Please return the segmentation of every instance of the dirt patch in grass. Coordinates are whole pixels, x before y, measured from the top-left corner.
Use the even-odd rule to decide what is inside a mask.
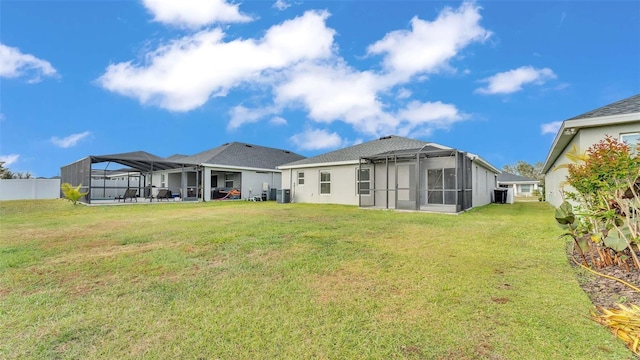
[[[107,242],[104,244],[109,244],[108,246],[101,247],[97,246],[89,247],[84,251],[80,251],[73,253],[66,254],[55,259],[50,262],[51,264],[68,263],[75,263],[81,260],[88,261],[98,258],[114,257],[121,255],[129,255],[142,253],[160,249],[164,249],[180,247],[181,243],[159,242],[125,245],[111,245]]]
[[[335,272],[317,277],[312,283],[312,287],[316,290],[318,301],[323,304],[328,304],[337,301],[352,297],[354,292],[361,293],[371,286],[372,280],[367,278],[364,274],[353,270],[344,268]]]
[[[580,259],[580,256],[575,249],[573,254],[569,254],[569,260],[576,271],[580,285],[595,306],[600,306],[606,308],[618,308],[616,304],[633,304],[640,305],[640,293],[618,281],[603,276],[599,276],[588,271],[576,264],[573,259]],[[592,266],[592,268],[599,273],[622,280],[636,287],[640,287],[640,269],[632,268],[628,271],[615,265],[613,265],[599,269]]]

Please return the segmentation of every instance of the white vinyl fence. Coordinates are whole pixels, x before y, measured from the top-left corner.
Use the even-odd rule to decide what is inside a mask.
[[[60,179],[0,179],[0,200],[22,200],[45,199],[56,199],[61,197],[61,192],[60,188],[61,184]]]

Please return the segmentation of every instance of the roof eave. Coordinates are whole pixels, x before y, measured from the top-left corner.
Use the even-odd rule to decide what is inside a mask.
[[[308,164],[290,165],[285,164],[277,167],[277,169],[283,170],[292,169],[305,168],[324,167],[333,166],[352,165],[356,165],[360,163],[359,158],[354,160],[338,161],[333,162],[313,163]]]
[[[542,170],[542,173],[547,173],[565,148],[573,139],[580,129],[596,127],[607,125],[616,125],[638,121],[640,120],[640,112],[635,112],[633,113],[623,114],[590,118],[584,118],[568,120],[564,120],[555,138]]]
[[[261,168],[245,167],[239,166],[225,165],[206,163],[201,163],[203,164],[199,164],[199,166],[211,168],[214,168],[226,170],[240,170],[251,171],[272,172],[281,172],[280,170],[271,168]]]

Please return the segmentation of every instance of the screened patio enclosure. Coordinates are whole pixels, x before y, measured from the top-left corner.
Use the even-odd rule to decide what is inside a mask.
[[[137,189],[137,196],[152,200],[158,190],[164,188],[180,195],[182,200],[198,200],[195,189],[198,187],[199,179],[198,165],[194,164],[167,160],[146,152],[138,151],[129,153],[95,156],[89,156],[61,168],[61,183],[69,183],[74,186],[81,185],[81,191],[88,193],[80,200],[89,204],[94,200],[114,200],[123,196],[127,189]],[[154,173],[168,172],[168,183],[153,183]],[[124,166],[128,168],[117,170],[112,168]]]
[[[467,153],[452,149],[444,149],[428,145],[418,149],[399,150],[366,157],[361,156],[357,182],[360,207],[369,207],[406,210],[416,210],[456,213],[472,208],[473,191],[472,186],[472,160]]]

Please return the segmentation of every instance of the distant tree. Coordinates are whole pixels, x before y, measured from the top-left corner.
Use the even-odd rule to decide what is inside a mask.
[[[9,169],[4,167],[5,162],[0,162],[0,179],[11,179],[13,178],[13,174]]]
[[[14,179],[31,179],[32,177],[32,175],[28,172],[16,172],[18,173],[14,173],[13,176]]]
[[[19,172],[15,173],[4,167],[5,162],[0,162],[0,179],[28,179],[32,178],[32,175],[28,172]]]
[[[517,162],[517,164],[503,166],[503,171],[517,175],[523,176],[532,179],[542,181],[544,180],[544,175],[542,171],[544,165],[542,162],[538,162],[533,165],[521,160]]]

